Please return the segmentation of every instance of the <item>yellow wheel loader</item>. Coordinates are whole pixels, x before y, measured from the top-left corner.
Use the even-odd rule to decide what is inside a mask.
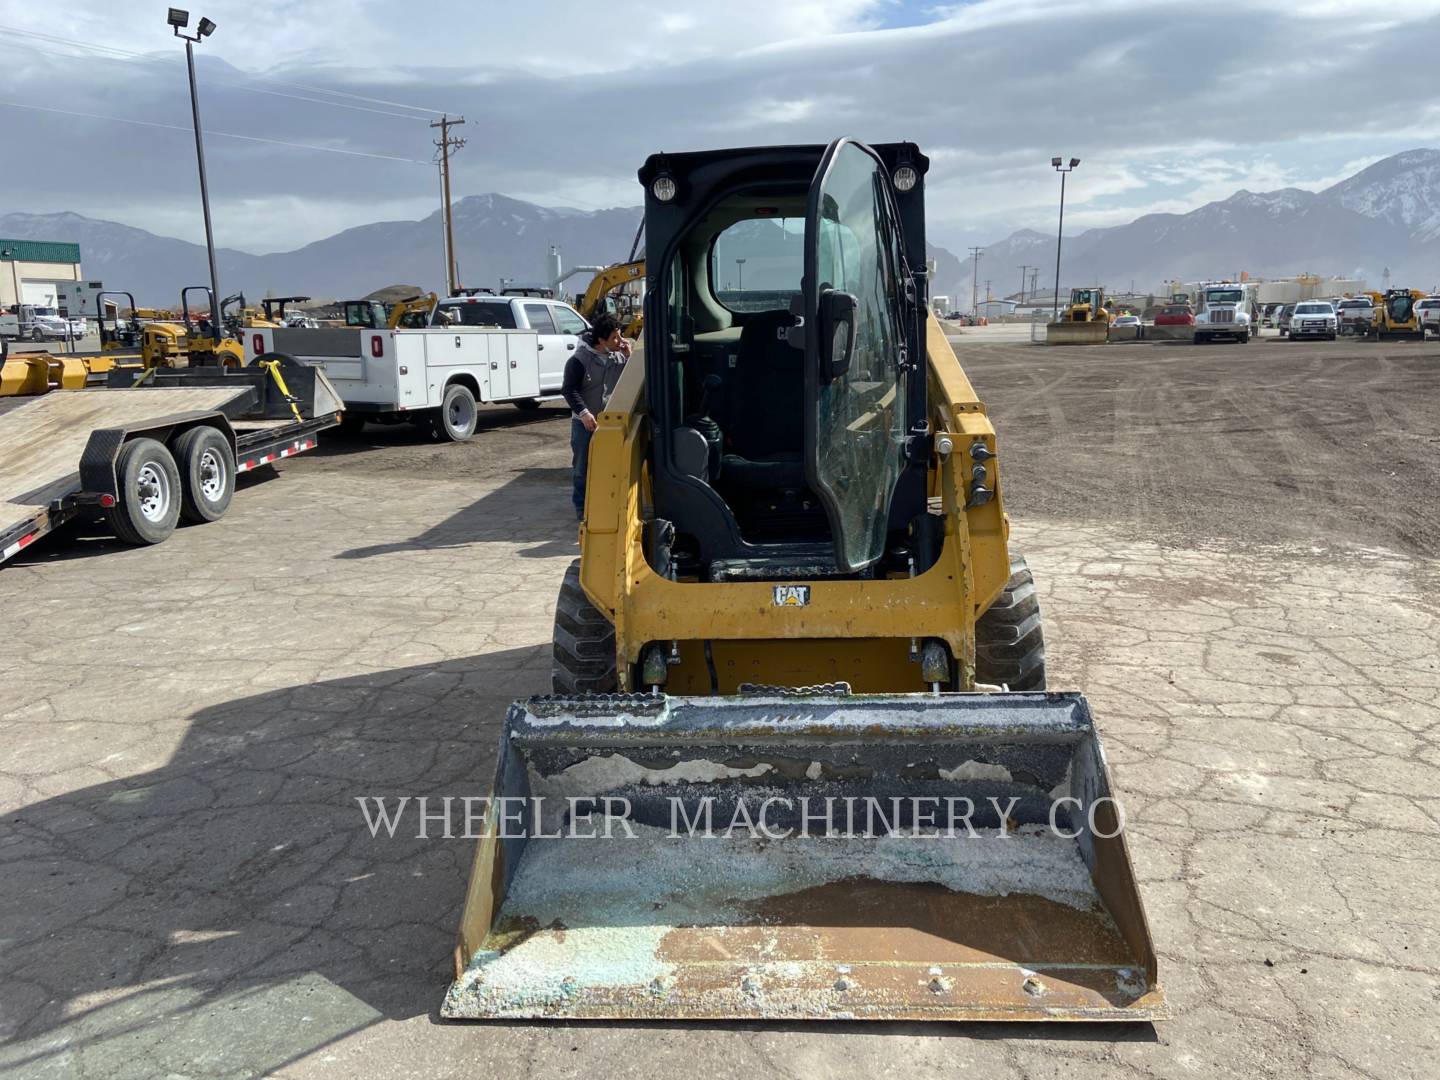
[[[460,1018],[1151,1020],[1166,1014],[1153,946],[1098,734],[1083,695],[1046,690],[1041,616],[1030,570],[1009,547],[1000,450],[991,421],[927,306],[923,154],[911,143],[872,146],[844,138],[829,144],[654,155],[644,165],[648,281],[644,350],[628,363],[592,435],[580,555],[560,584],[553,635],[553,693],[510,706],[468,888],[444,1016]],[[721,302],[716,249],[748,261],[745,301]]]
[[[1374,340],[1405,338],[1424,340],[1424,330],[1416,301],[1424,298],[1426,294],[1420,290],[1390,289],[1383,293],[1375,292],[1368,293],[1374,303],[1375,314],[1369,330],[1369,336]]]

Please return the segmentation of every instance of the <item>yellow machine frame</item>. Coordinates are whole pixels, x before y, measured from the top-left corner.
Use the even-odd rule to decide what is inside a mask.
[[[933,458],[929,480],[932,503],[938,499],[946,521],[946,539],[938,562],[918,577],[878,581],[828,580],[812,591],[812,601],[803,608],[775,608],[771,582],[728,582],[723,587],[663,578],[648,565],[642,546],[642,509],[648,499],[648,426],[643,411],[642,365],[632,364],[622,376],[592,437],[582,535],[581,583],[589,599],[614,622],[620,691],[634,691],[630,672],[649,641],[680,641],[682,662],[671,670],[667,687],[673,693],[708,693],[711,687],[700,649],[684,647],[710,639],[721,693],[733,693],[740,682],[793,684],[793,674],[828,669],[860,691],[921,690],[921,671],[910,657],[911,638],[943,638],[960,665],[963,688],[974,688],[976,620],[1002,592],[1009,577],[1008,524],[998,492],[998,457],[971,456],[979,445],[996,454],[995,430],[933,314],[926,319],[932,420],[937,448],[950,444],[951,452]],[[982,505],[965,508],[966,479],[980,459],[995,482],[996,497]],[[756,648],[757,629],[763,631],[764,648]]]

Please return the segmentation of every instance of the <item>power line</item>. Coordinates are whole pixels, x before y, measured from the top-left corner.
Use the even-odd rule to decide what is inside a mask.
[[[416,115],[373,108],[367,106],[307,97],[245,84],[237,81],[213,76],[207,81],[237,89],[243,92],[261,94],[314,104],[329,106],[400,119],[411,122],[417,119]],[[7,45],[54,58],[82,61],[101,60],[119,63],[129,63],[133,61],[125,57],[99,54],[87,57],[47,50],[29,42],[0,39],[0,46]]]
[[[341,154],[351,156],[430,166],[433,162],[390,155],[309,144],[212,130],[208,128],[204,131],[206,136],[215,136],[300,149]],[[192,128],[179,125],[121,117],[0,100],[0,106],[120,123],[187,132],[192,132]]]
[[[15,27],[0,26],[0,31],[87,50],[96,53],[111,53],[114,59],[151,60],[156,59],[156,54],[139,53],[93,42],[82,41]],[[266,75],[247,75],[251,81],[265,80],[279,86],[370,103],[411,110],[415,112],[430,115],[444,110],[415,106],[405,103],[303,84],[292,83]],[[225,82],[230,85],[241,85],[233,80],[215,80]]]

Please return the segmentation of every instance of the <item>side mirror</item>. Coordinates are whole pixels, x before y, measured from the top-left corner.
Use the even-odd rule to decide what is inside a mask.
[[[818,308],[818,326],[821,381],[827,384],[848,371],[854,350],[855,320],[858,304],[856,295],[832,289],[820,293]]]

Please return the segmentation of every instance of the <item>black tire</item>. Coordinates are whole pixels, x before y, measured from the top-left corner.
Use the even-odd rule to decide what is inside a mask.
[[[1334,331],[1328,334],[1328,341],[1337,341],[1337,335]]]
[[[123,444],[116,462],[118,493],[116,505],[104,510],[105,519],[116,536],[123,542],[134,545],[152,545],[165,541],[174,530],[179,517],[181,504],[181,484],[179,471],[169,450],[155,439],[138,438]]]
[[[235,490],[236,468],[233,452],[226,437],[214,427],[200,426],[185,432],[174,442],[174,454],[181,477],[181,501],[180,516],[183,521],[195,524],[213,522],[223,516],[231,502]]]
[[[1011,562],[1011,575],[1004,591],[978,621],[976,627],[976,680],[982,683],[1004,685],[1015,691],[1044,690],[1046,685],[1043,632],[1041,613],[1031,571],[1023,557],[1013,556]]]
[[[531,411],[539,409],[542,403],[539,399],[533,398],[523,398],[511,402],[515,407],[523,411]]]
[[[33,342],[40,343],[45,341],[44,331],[37,327],[34,327],[31,332],[31,339]]]
[[[459,442],[468,441],[475,433],[478,417],[475,397],[467,387],[460,383],[453,383],[446,387],[442,403],[432,419],[432,431],[437,439]]]
[[[347,411],[342,413],[341,419],[338,428],[338,432],[341,436],[349,438],[357,437],[362,434],[366,421],[364,414],[355,413]]]
[[[580,584],[580,564],[578,558],[567,568],[557,600],[553,633],[552,687],[555,694],[610,693],[617,689],[616,644],[614,628],[608,617],[591,603]]]

